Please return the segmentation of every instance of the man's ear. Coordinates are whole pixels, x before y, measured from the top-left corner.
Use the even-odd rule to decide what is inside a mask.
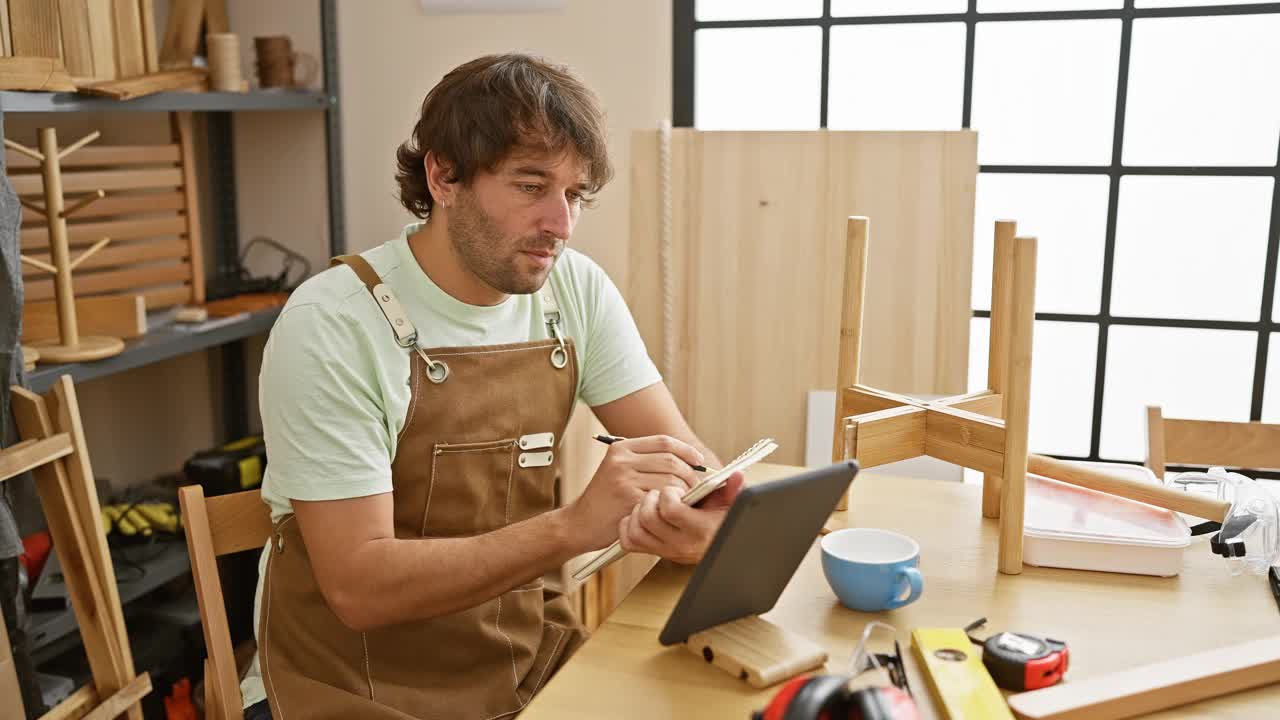
[[[423,160],[425,173],[428,185],[433,201],[446,208],[451,207],[455,201],[457,189],[457,184],[453,177],[454,167],[443,161],[432,152],[428,151],[425,155]]]

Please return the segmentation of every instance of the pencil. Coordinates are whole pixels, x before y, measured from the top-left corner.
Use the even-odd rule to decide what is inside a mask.
[[[626,438],[606,435],[595,435],[594,438],[599,441],[605,444],[612,444]],[[690,463],[690,467],[697,472],[707,472],[707,468],[702,465],[694,464]]]

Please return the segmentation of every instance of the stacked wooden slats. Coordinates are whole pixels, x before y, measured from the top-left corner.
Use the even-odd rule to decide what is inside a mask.
[[[154,0],[0,0],[0,55],[52,59],[59,61],[76,84],[107,81],[140,76],[159,71],[158,49],[155,37]]]
[[[68,221],[68,241],[73,249],[86,247],[108,236],[112,242],[76,268],[73,283],[77,299],[102,295],[144,295],[148,309],[204,302],[204,289],[198,214],[192,209],[197,200],[194,175],[190,170],[190,116],[181,114],[175,121],[176,143],[164,145],[142,146],[88,146],[63,160],[62,177],[68,205],[79,195],[105,189],[106,197],[88,206]],[[39,202],[44,189],[37,162],[11,151],[6,155],[10,180],[19,197]],[[24,207],[20,237],[23,253],[50,262],[48,230],[44,217]],[[31,302],[54,298],[53,282],[39,271],[24,266],[25,298]]]

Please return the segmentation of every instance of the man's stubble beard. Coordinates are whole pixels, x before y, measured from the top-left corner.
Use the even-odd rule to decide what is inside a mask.
[[[494,289],[508,295],[529,294],[540,291],[562,250],[562,245],[557,239],[546,239],[535,236],[511,242],[506,241],[493,218],[481,208],[470,191],[464,190],[458,194],[458,203],[450,210],[447,231],[450,244],[469,272]],[[552,250],[557,254],[554,262],[545,271],[523,272],[517,268],[521,249]]]

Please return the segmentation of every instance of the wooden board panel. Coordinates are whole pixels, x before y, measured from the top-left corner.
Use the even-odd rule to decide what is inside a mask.
[[[258,491],[254,490],[205,498],[214,554],[218,556],[249,549],[261,549],[270,535],[272,528],[269,508],[264,504]]]
[[[88,7],[85,0],[57,0],[63,50],[64,63],[71,76],[77,80],[95,78],[89,20]]]
[[[1209,421],[1164,418],[1166,464],[1178,464],[1233,467],[1252,469],[1280,469],[1280,424]]]
[[[144,335],[147,329],[145,300],[139,295],[115,295],[77,298],[75,303],[79,332],[84,335],[103,335],[128,339]],[[22,342],[28,342],[59,337],[56,306],[55,301],[36,301],[26,300],[23,306]]]
[[[175,284],[189,281],[191,274],[191,268],[185,264],[179,265],[165,265],[124,270],[77,274],[73,278],[73,285],[76,295],[108,292],[129,289],[135,289],[151,285]],[[54,297],[52,280],[38,280],[26,285],[25,297],[34,300],[46,300]]]
[[[189,243],[189,253],[193,270],[192,283],[192,298],[194,303],[203,304],[205,300],[205,281],[203,267],[203,239],[199,213],[200,200],[197,190],[196,160],[194,148],[194,135],[192,114],[187,112],[171,114],[171,133],[178,142],[182,154],[183,189],[186,197],[185,218],[187,224],[186,233]]]
[[[203,24],[205,0],[173,0],[170,4],[170,8],[159,59],[162,68],[171,68],[189,66],[198,46],[200,30]]]
[[[160,92],[177,90],[208,91],[208,73],[202,68],[187,68],[135,76],[77,87],[78,91],[84,94],[122,100],[128,100]]]
[[[960,394],[966,391],[971,305],[972,242],[976,170],[976,134],[969,132],[906,133],[828,132],[830,157],[828,229],[831,238],[844,238],[847,215],[867,216],[870,221],[860,383],[902,393]],[[838,302],[824,309],[823,327],[839,328]],[[832,387],[835,369],[822,387]]]
[[[152,310],[169,307],[180,304],[195,304],[190,285],[184,285],[177,287],[173,287],[149,289],[142,291],[147,310]]]
[[[119,75],[117,65],[113,24],[113,15],[112,0],[85,0],[89,19],[90,44],[93,60],[95,80],[106,81],[116,79]]]
[[[179,145],[90,145],[80,149],[63,159],[60,165],[64,173],[70,169],[101,166],[162,165],[176,165],[181,159]],[[6,150],[6,165],[9,170],[37,170],[40,166],[34,159],[10,150]]]
[[[69,172],[63,174],[63,189],[66,194],[95,192],[98,188],[106,191],[121,190],[182,187],[182,173],[178,168],[167,169],[109,170],[86,172]],[[42,180],[39,175],[14,175],[10,179],[16,193],[20,195],[43,194]]]
[[[647,345],[696,432],[720,455],[733,455],[763,436],[779,438],[779,462],[803,461],[806,393],[834,387],[847,216],[870,217],[868,274],[861,375],[864,384],[905,393],[959,393],[966,385],[976,150],[974,133],[816,132],[702,132],[680,129],[672,133],[674,366],[664,369],[663,298],[661,275],[658,132],[641,130],[632,136],[632,218],[627,297]]]
[[[57,4],[48,0],[8,0],[13,55],[48,58],[62,58]]]
[[[68,241],[71,246],[91,245],[106,236],[115,241],[168,236],[186,233],[186,220],[177,214],[169,217],[136,219],[75,224],[68,227]],[[36,226],[21,231],[22,249],[39,251],[48,248],[48,232],[45,227]]]
[[[118,72],[120,78],[130,78],[146,73],[145,53],[142,34],[142,24],[138,0],[113,0],[114,35]]]
[[[76,213],[76,220],[85,220],[115,216],[130,216],[135,217],[159,214],[170,214],[183,208],[185,203],[184,194],[177,192],[160,192],[156,193],[138,193],[126,195],[109,195]],[[43,216],[23,207],[22,220],[24,227],[31,225],[42,225],[44,221]]]

